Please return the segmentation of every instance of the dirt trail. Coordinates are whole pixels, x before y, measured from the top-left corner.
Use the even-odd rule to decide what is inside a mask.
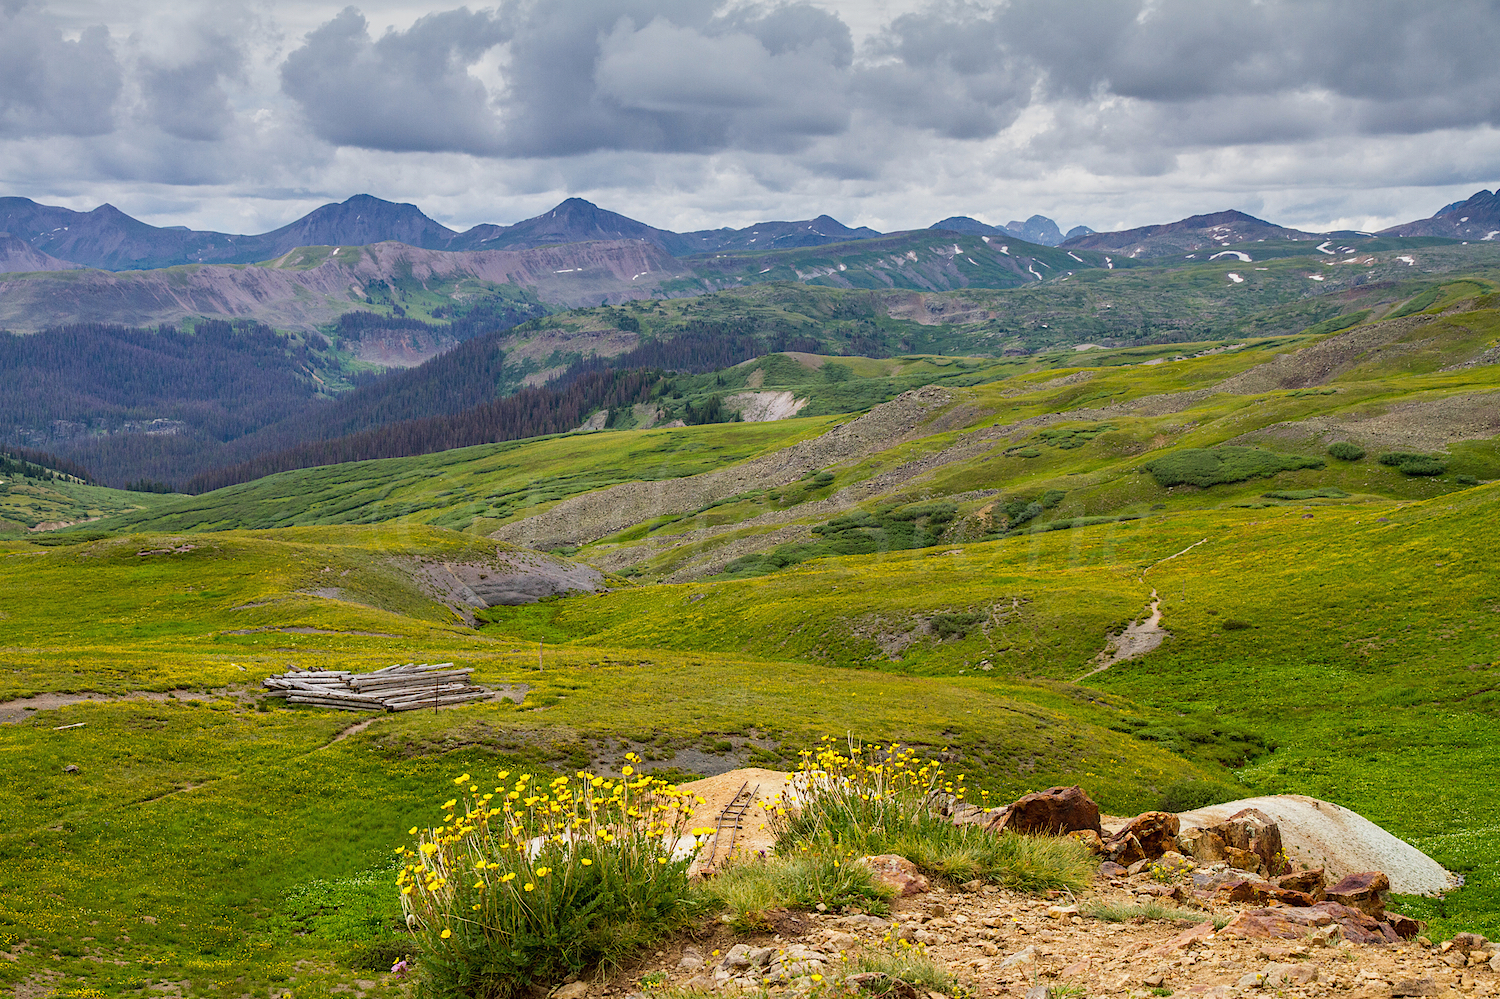
[[[1106,646],[1096,658],[1096,667],[1078,678],[1075,682],[1080,682],[1088,677],[1101,673],[1117,663],[1138,657],[1156,649],[1169,634],[1161,625],[1160,599],[1157,591],[1153,586],[1149,604],[1150,613],[1146,621],[1131,621],[1120,634],[1106,637]],[[1160,559],[1142,571],[1140,582],[1144,583],[1145,574],[1159,566],[1182,556],[1199,546],[1208,542],[1210,538],[1203,538],[1180,551]]]
[[[1154,588],[1151,594],[1150,613],[1146,621],[1131,621],[1118,636],[1108,636],[1106,647],[1095,660],[1100,664],[1077,679],[1076,683],[1108,669],[1116,663],[1143,655],[1159,647],[1167,633],[1160,626],[1161,619],[1160,598]]]

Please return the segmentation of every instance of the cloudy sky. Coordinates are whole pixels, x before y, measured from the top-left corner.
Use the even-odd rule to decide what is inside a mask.
[[[831,214],[849,224],[893,231],[964,213],[997,224],[1036,213],[1103,231],[1233,207],[1299,228],[1372,228],[1420,217],[1500,181],[1500,4],[1481,0],[1296,0],[817,0],[777,3],[694,0],[505,0],[494,6],[451,7],[382,0],[355,3],[122,0],[0,0],[0,193],[86,210],[106,201],[153,224],[252,232],[278,227],[320,204],[361,192],[416,204],[451,227],[519,221],[574,194],[660,227],[682,230]]]

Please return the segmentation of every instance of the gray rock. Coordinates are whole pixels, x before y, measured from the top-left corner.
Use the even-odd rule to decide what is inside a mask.
[[[721,967],[727,969],[739,969],[749,967],[750,963],[749,956],[751,948],[746,944],[741,943],[732,946],[720,962]]]
[[[552,999],[581,999],[588,994],[589,988],[588,984],[583,982],[573,982],[559,987],[552,994]]]

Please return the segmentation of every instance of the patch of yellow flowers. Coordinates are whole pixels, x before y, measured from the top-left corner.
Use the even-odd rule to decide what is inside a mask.
[[[911,817],[926,814],[942,795],[961,800],[966,792],[963,775],[950,779],[938,761],[919,757],[916,749],[898,744],[862,744],[851,738],[843,745],[832,736],[824,736],[815,748],[803,751],[797,774],[788,793],[766,805],[772,829],[781,838],[804,840],[827,833],[837,840],[840,830],[885,828],[892,830]]]
[[[597,891],[601,882],[629,883],[639,890],[643,881],[666,877],[682,881],[694,850],[684,849],[686,828],[696,805],[703,801],[659,779],[636,773],[639,757],[631,753],[618,779],[582,771],[548,781],[528,773],[498,772],[498,785],[481,793],[477,779],[466,773],[453,779],[461,794],[443,803],[444,823],[431,827],[413,827],[414,846],[396,849],[405,861],[397,879],[408,920],[428,941],[449,941],[456,930],[501,940],[553,920],[580,890]],[[713,830],[694,828],[692,846]]]

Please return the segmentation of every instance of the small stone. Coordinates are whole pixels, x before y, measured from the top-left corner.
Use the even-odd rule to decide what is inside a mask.
[[[562,985],[551,994],[553,999],[583,999],[589,992],[588,984],[580,981]]]
[[[1127,876],[1128,870],[1126,867],[1112,861],[1103,861],[1099,867],[1099,873],[1102,877],[1115,878]]]
[[[1500,951],[1496,951],[1489,959],[1488,964],[1490,970],[1500,975]]]
[[[1036,946],[1029,946],[1002,961],[1000,965],[1000,970],[1005,970],[1022,965],[1035,963],[1037,954]]]
[[[1429,978],[1399,980],[1392,984],[1392,997],[1429,997],[1438,995],[1441,991],[1434,980]]]
[[[977,893],[984,887],[984,881],[977,879],[962,884],[961,888],[964,892],[972,894]]]
[[[1467,954],[1477,949],[1483,949],[1488,941],[1484,936],[1471,933],[1458,933],[1448,943],[1455,949]]]
[[[688,955],[681,958],[677,966],[682,970],[691,971],[697,971],[703,969],[705,962],[701,957]]]
[[[889,887],[899,895],[906,896],[925,893],[929,887],[928,881],[911,861],[904,857],[892,854],[874,856],[867,856],[860,858],[859,862],[870,868],[875,874],[875,880]]]
[[[1047,912],[1048,918],[1062,920],[1068,919],[1079,914],[1079,910],[1077,905],[1069,905],[1065,906],[1053,905],[1048,907]]]
[[[733,946],[725,955],[720,963],[721,967],[727,969],[736,969],[748,967],[750,963],[748,955],[750,951],[749,945],[741,943]]]
[[[1166,977],[1160,973],[1154,973],[1147,976],[1143,979],[1143,983],[1148,986],[1154,988],[1161,987]]]
[[[70,764],[62,768],[64,772],[69,774],[80,773],[80,768],[75,764]]]
[[[1043,985],[1035,985],[1028,989],[1025,994],[1025,999],[1049,999],[1049,990],[1047,986]]]
[[[1265,982],[1265,975],[1261,972],[1251,972],[1241,977],[1236,983],[1236,987],[1241,989],[1252,988],[1260,988]]]

